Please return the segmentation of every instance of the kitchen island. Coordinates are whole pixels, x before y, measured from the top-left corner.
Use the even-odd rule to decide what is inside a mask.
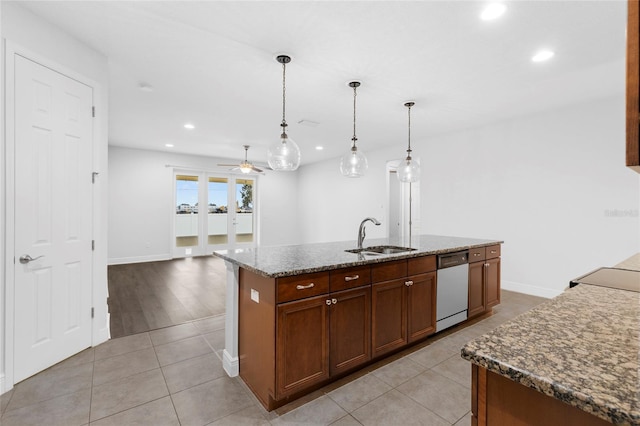
[[[500,241],[429,235],[413,237],[410,246],[411,250],[388,253],[376,253],[370,250],[354,253],[346,251],[355,248],[355,241],[220,251],[213,253],[227,262],[227,281],[224,368],[231,377],[239,374],[266,408],[270,410],[380,358],[426,338],[436,332],[436,255],[465,251],[485,270],[469,281],[474,287],[474,315],[482,314],[499,302]],[[402,242],[386,239],[367,240],[366,247],[405,246]]]
[[[603,424],[640,425],[640,343],[640,293],[602,286],[581,284],[465,345],[462,349],[462,357],[472,362],[472,409],[474,425],[598,425]]]

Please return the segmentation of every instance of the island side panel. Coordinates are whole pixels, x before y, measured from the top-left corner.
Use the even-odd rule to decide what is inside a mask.
[[[265,407],[269,407],[273,402],[275,377],[275,279],[264,277],[241,268],[239,276],[240,291],[239,300],[239,350],[240,376],[251,389]]]
[[[485,426],[501,425],[520,426],[554,425],[573,426],[604,426],[612,424],[608,422],[582,410],[497,374],[487,370],[474,364],[472,375],[473,380],[472,389],[472,425]]]

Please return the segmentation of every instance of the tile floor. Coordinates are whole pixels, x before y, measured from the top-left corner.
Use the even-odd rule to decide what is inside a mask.
[[[224,316],[218,316],[171,327],[114,339],[76,355],[16,385],[13,390],[0,396],[1,426],[27,425],[229,425],[470,425],[470,364],[460,358],[459,349],[466,341],[486,332],[543,301],[541,298],[503,291],[502,304],[494,309],[494,315],[465,327],[446,331],[425,343],[384,360],[272,412],[265,411],[241,380],[227,377],[221,366],[221,352],[224,345]]]

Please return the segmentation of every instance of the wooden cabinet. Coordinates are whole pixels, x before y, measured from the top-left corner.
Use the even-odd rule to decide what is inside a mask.
[[[626,165],[640,173],[640,60],[640,5],[638,0],[628,0],[628,7],[627,38],[627,65],[626,88]]]
[[[602,426],[612,424],[576,407],[497,374],[472,363],[472,398],[471,409],[472,415],[471,424],[475,426],[499,426],[504,425],[519,426],[557,425],[570,426]]]
[[[350,372],[378,357],[400,349],[413,342],[424,339],[435,332],[436,314],[436,256],[425,256],[342,269],[278,278],[269,278],[241,268],[239,274],[238,351],[241,377],[268,411],[289,401]],[[497,294],[492,271],[481,283],[484,292],[483,307],[489,306],[495,299],[499,300],[499,257],[497,267]]]
[[[277,394],[278,399],[292,394],[329,378],[329,307],[327,303],[327,296],[319,296],[277,305],[277,329],[276,352]]]
[[[470,318],[484,313],[500,302],[500,245],[493,245],[493,246],[471,249],[469,253],[469,284],[468,307],[468,317]]]
[[[401,348],[409,343],[422,339],[435,332],[436,275],[435,255],[425,257],[372,266],[372,278],[374,282],[372,286],[372,357],[377,357]],[[410,272],[418,275],[406,275]],[[387,280],[380,282],[375,280]]]
[[[329,316],[330,320],[330,375],[334,376],[354,368],[363,364],[371,359],[371,287],[367,286],[330,294],[331,303]]]

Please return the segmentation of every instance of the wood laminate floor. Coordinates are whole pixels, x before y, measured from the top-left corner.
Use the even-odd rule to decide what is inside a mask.
[[[221,259],[211,256],[198,257],[155,262],[118,265],[108,266],[109,309],[111,337],[115,338],[162,328],[225,313],[226,270],[224,263]]]

